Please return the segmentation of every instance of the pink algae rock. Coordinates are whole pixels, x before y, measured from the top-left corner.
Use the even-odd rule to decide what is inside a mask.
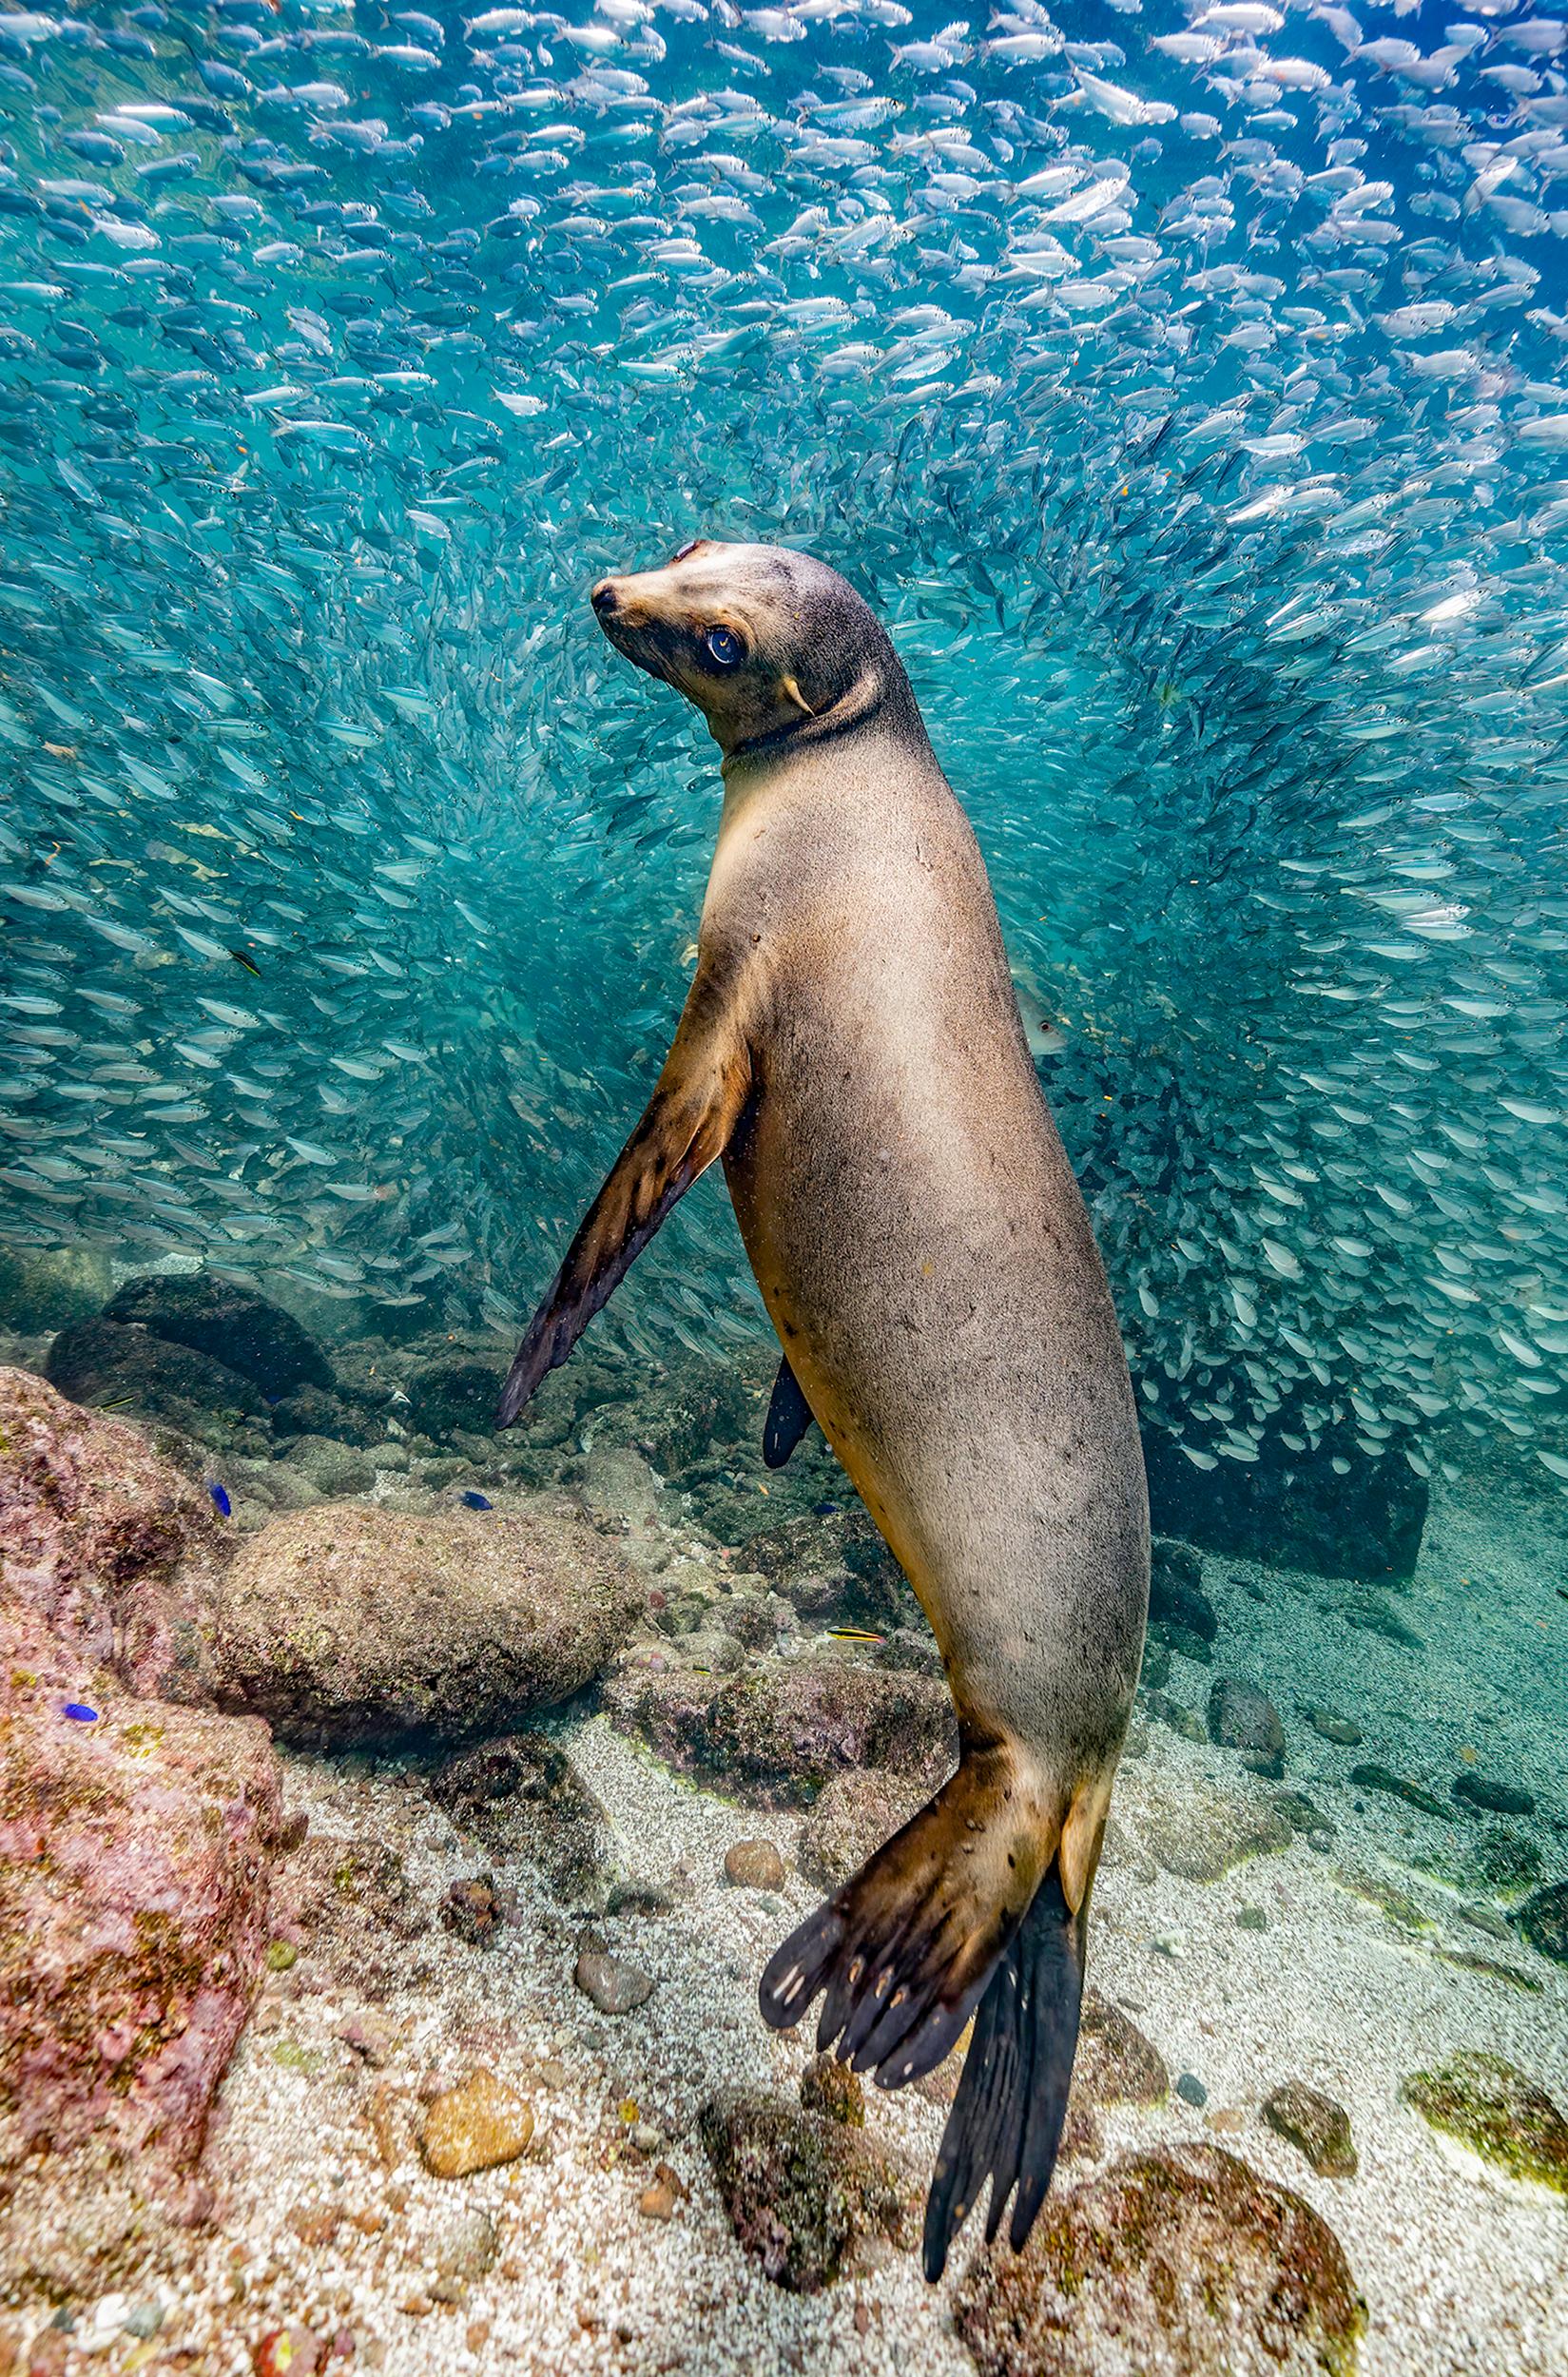
[[[10,1602],[25,1605],[83,1665],[112,1667],[135,1691],[185,1700],[206,1699],[206,1612],[232,1542],[203,1486],[159,1454],[141,1428],[71,1403],[34,1374],[0,1366],[0,1589]]]

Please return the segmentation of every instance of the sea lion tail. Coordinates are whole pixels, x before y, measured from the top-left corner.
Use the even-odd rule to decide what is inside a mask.
[[[978,2014],[958,2089],[941,2141],[927,2204],[923,2242],[924,2275],[934,2283],[943,2272],[950,2245],[988,2177],[992,2185],[984,2236],[990,2245],[1000,2230],[1010,2193],[1017,2187],[1009,2235],[1015,2252],[1026,2243],[1050,2185],[1061,2135],[1077,2040],[1083,1983],[1084,1904],[1074,1915],[1065,1899],[1059,1866],[1055,1861],[991,1979]]]

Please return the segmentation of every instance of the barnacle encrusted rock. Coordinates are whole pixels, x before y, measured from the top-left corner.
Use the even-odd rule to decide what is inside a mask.
[[[767,2277],[793,2292],[816,2293],[836,2279],[859,2238],[877,2234],[900,2244],[907,2239],[912,2187],[893,2163],[871,2148],[856,2131],[823,2114],[805,2112],[759,2091],[723,2093],[706,2103],[699,2117],[700,2133],[729,2218],[742,2246],[758,2257]]]

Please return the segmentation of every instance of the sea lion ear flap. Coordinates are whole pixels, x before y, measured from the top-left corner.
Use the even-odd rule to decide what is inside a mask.
[[[779,689],[785,698],[807,717],[814,717],[816,713],[812,706],[804,698],[793,675],[784,675],[779,681]]]

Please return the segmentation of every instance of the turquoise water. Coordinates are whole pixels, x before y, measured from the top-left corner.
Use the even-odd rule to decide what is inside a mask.
[[[943,28],[897,8],[440,14],[248,4],[5,19],[0,203],[6,899],[5,1233],[13,1244],[92,1243],[131,1266],[186,1253],[408,1324],[517,1324],[656,1069],[676,1010],[714,815],[714,774],[695,724],[603,648],[583,599],[603,568],[648,563],[697,528],[807,544],[848,570],[886,615],[986,850],[1062,1126],[1087,1180],[1152,1420],[1246,1463],[1284,1395],[1430,1467],[1434,1435],[1502,1430],[1559,1477],[1567,1304],[1562,1076],[1568,396],[1561,19],[1502,13],[1377,36],[1328,11],[1077,11]],[[718,1200],[705,1191],[605,1324],[650,1352],[686,1328],[751,1331],[759,1317]]]

